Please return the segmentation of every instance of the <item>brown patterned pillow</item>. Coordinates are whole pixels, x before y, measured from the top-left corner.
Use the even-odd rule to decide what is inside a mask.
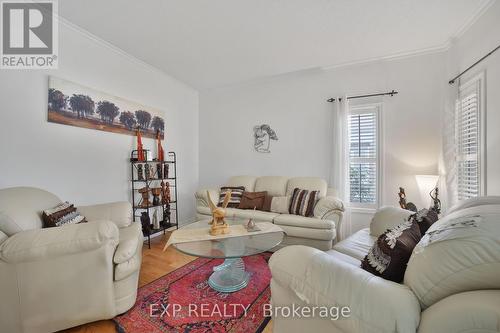
[[[313,211],[320,191],[312,191],[296,188],[295,188],[292,194],[289,210],[289,214],[299,215],[307,217],[313,216]]]
[[[365,270],[383,278],[389,280],[400,283],[403,280],[408,261],[414,248],[421,238],[420,228],[413,215],[408,220],[399,225],[388,230],[379,237],[362,262],[361,267]]]
[[[262,210],[263,208],[265,198],[267,195],[267,191],[264,191],[260,192],[244,192],[242,195],[241,201],[238,207],[240,209],[251,209]]]
[[[433,210],[426,209],[422,209],[419,211],[411,217],[415,219],[419,226],[422,237],[434,222],[435,223],[439,218],[437,212]]]
[[[219,199],[218,206],[221,207],[223,203],[225,195],[227,191],[231,191],[231,196],[228,205],[226,206],[232,208],[236,208],[239,206],[242,196],[243,192],[245,191],[245,187],[244,186],[240,186],[236,187],[225,186],[220,188],[220,194]]]
[[[262,211],[270,212],[271,210],[271,206],[273,198],[273,196],[267,195],[264,198],[263,206],[262,207]]]
[[[79,223],[86,222],[85,217],[79,214],[73,204],[66,202],[64,202],[53,208],[42,211],[43,228],[55,227],[60,226],[66,224],[75,224]]]

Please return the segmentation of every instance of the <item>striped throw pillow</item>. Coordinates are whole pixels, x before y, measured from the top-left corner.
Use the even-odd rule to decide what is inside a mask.
[[[320,191],[311,191],[295,188],[293,191],[290,203],[289,209],[289,213],[295,215],[299,215],[307,217],[313,216],[313,211]]]
[[[79,223],[86,222],[85,217],[81,215],[77,211],[77,210],[72,203],[64,202],[53,208],[45,210],[42,212],[43,226],[44,228],[61,226],[67,224],[75,224]]]
[[[219,199],[218,206],[221,207],[223,203],[225,195],[227,191],[231,191],[231,197],[230,199],[227,207],[236,208],[239,206],[244,190],[245,192],[245,188],[244,186],[234,187],[227,186],[225,187],[221,187],[220,190],[220,194]]]

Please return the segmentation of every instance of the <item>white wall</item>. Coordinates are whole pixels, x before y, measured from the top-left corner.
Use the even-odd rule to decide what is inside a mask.
[[[81,204],[87,204],[130,199],[130,166],[128,162],[130,151],[135,148],[135,137],[51,123],[47,122],[47,96],[48,74],[73,81],[89,87],[163,110],[166,123],[166,151],[175,150],[178,156],[180,222],[190,220],[195,216],[193,193],[198,185],[198,92],[181,82],[107,46],[103,43],[66,25],[60,24],[60,40],[59,69],[51,71],[29,70],[0,70],[0,188],[23,185],[40,187],[55,193],[62,199]],[[153,149],[154,140],[144,139],[145,145]]]
[[[500,195],[500,92],[500,49],[485,60],[461,78],[463,83],[484,70],[486,77],[486,146],[487,150],[486,167],[486,183],[488,195]],[[490,9],[463,35],[454,42],[448,56],[447,79],[451,78],[467,68],[475,62],[500,44],[500,2],[496,1]],[[447,87],[448,104],[453,106],[453,93],[457,88],[457,84]]]
[[[414,174],[436,174],[441,144],[440,121],[444,74],[444,54],[432,54],[397,60],[379,62],[327,71],[313,71],[293,74],[202,92],[200,98],[200,185],[205,187],[222,185],[229,176],[241,174],[303,176],[316,176],[329,179],[332,141],[332,105],[325,101],[328,97],[379,92],[395,89],[400,92],[397,96],[384,98],[383,123],[383,168],[384,172],[381,204],[386,205],[396,205],[398,200],[397,194],[399,186],[405,186],[409,198],[419,203]],[[253,125],[269,123],[277,133],[279,140],[271,143],[271,153],[266,155],[253,151]],[[357,215],[353,219],[353,230],[357,229],[367,224],[371,215]]]

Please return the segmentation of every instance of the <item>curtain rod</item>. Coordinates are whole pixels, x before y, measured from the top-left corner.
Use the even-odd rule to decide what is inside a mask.
[[[481,58],[469,67],[452,79],[447,83],[452,84],[454,84],[456,80],[457,79],[461,77],[464,74],[477,65],[492,54],[499,49],[500,49],[500,45],[498,46],[487,54]]]
[[[369,97],[379,96],[390,95],[391,97],[399,93],[393,89],[392,91],[383,93],[377,93],[364,95],[350,96],[347,97],[348,101],[350,99],[364,98]],[[332,98],[331,98],[326,101],[328,102],[333,102],[337,100],[338,99]],[[339,103],[342,99],[343,98],[338,98]]]

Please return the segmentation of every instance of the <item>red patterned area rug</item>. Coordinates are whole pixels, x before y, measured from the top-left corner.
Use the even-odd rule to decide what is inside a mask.
[[[214,290],[208,285],[207,279],[211,275],[213,267],[223,263],[222,259],[213,259],[199,258],[180,268],[140,288],[134,307],[124,314],[113,318],[119,332],[130,333],[151,333],[168,332],[199,333],[218,332],[244,333],[261,332],[269,321],[270,317],[264,317],[264,305],[270,303],[270,281],[271,275],[267,263],[271,253],[264,253],[244,258],[246,269],[251,275],[248,287],[233,293],[221,293]]]

